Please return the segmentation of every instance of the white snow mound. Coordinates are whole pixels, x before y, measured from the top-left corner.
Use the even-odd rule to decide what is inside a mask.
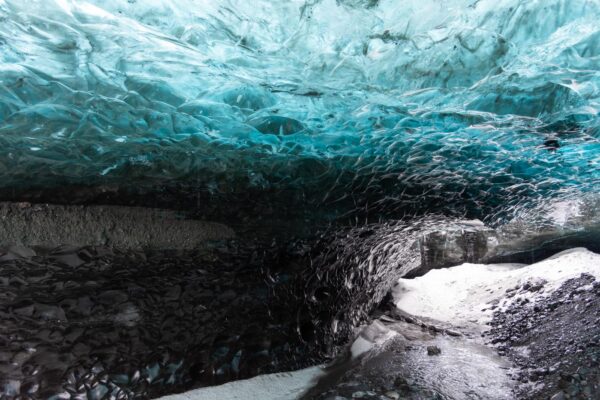
[[[257,400],[289,400],[298,398],[306,390],[311,387],[314,381],[323,374],[322,367],[312,367],[305,369],[292,372],[278,373],[258,376],[251,379],[237,381],[217,386],[199,389],[179,394],[162,397],[160,400],[246,400],[250,399]]]
[[[600,255],[583,248],[575,248],[557,254],[543,261],[527,266],[516,264],[492,264],[488,265],[467,263],[452,268],[433,270],[421,277],[413,279],[400,279],[393,291],[396,307],[411,314],[453,324],[460,326],[482,328],[491,317],[490,303],[497,302],[499,307],[506,307],[512,300],[526,296],[533,302],[540,296],[547,296],[569,279],[578,277],[584,272],[600,278]],[[506,296],[506,291],[528,282],[532,284],[544,283],[543,288],[536,292],[521,293],[511,298]]]

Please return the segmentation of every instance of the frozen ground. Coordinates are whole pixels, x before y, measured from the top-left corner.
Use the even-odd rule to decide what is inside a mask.
[[[465,264],[447,269],[433,270],[421,277],[414,279],[401,279],[394,289],[394,296],[397,307],[411,314],[461,326],[482,327],[490,320],[494,308],[508,306],[512,298],[505,295],[511,289],[528,283],[534,287],[543,283],[543,287],[538,291],[529,292],[529,297],[547,296],[569,279],[577,277],[584,272],[600,278],[600,256],[582,248],[576,248],[558,254],[540,262],[527,266],[512,264],[494,264],[490,265],[474,264]]]
[[[250,379],[233,382],[218,386],[194,390],[184,393],[162,397],[161,400],[247,400],[251,399],[256,400],[288,400],[299,398],[306,389],[319,377],[323,374],[321,367],[312,367],[305,369],[292,372],[263,375]]]

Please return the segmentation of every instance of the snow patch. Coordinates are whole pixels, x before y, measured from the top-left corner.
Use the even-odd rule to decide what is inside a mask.
[[[493,305],[504,308],[516,299],[526,298],[534,303],[539,296],[547,296],[569,279],[578,277],[584,272],[600,278],[600,255],[583,248],[576,248],[559,253],[543,261],[527,266],[515,264],[493,264],[487,265],[466,263],[452,268],[433,270],[421,277],[413,279],[400,279],[393,291],[394,301],[398,308],[411,314],[461,326],[481,328],[491,319]],[[533,286],[544,284],[540,289],[510,296],[511,290],[527,283]]]
[[[279,373],[258,376],[251,379],[237,381],[217,386],[199,389],[179,394],[162,397],[160,400],[244,400],[252,399],[261,400],[289,400],[299,398],[323,373],[322,368],[317,366],[293,372]]]

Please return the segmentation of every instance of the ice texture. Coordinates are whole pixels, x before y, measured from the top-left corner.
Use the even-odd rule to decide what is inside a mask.
[[[122,187],[134,192],[170,188],[220,204],[264,202],[274,209],[320,210],[323,215],[397,216],[426,210],[458,213],[493,221],[520,207],[542,199],[574,197],[600,189],[600,3],[595,0],[295,0],[284,1],[248,0],[27,0],[0,0],[0,187],[5,198],[16,191],[44,190],[52,196],[52,188],[69,186]]]

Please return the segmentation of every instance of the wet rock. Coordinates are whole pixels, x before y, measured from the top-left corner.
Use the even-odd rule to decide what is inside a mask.
[[[450,336],[458,337],[462,336],[460,332],[453,330],[449,329],[445,329],[444,332],[445,333]]]
[[[433,356],[440,355],[442,351],[441,350],[440,348],[434,345],[432,346],[427,346],[427,353],[429,356]]]
[[[408,388],[409,386],[409,382],[402,376],[398,376],[394,381],[394,386],[398,388]]]

